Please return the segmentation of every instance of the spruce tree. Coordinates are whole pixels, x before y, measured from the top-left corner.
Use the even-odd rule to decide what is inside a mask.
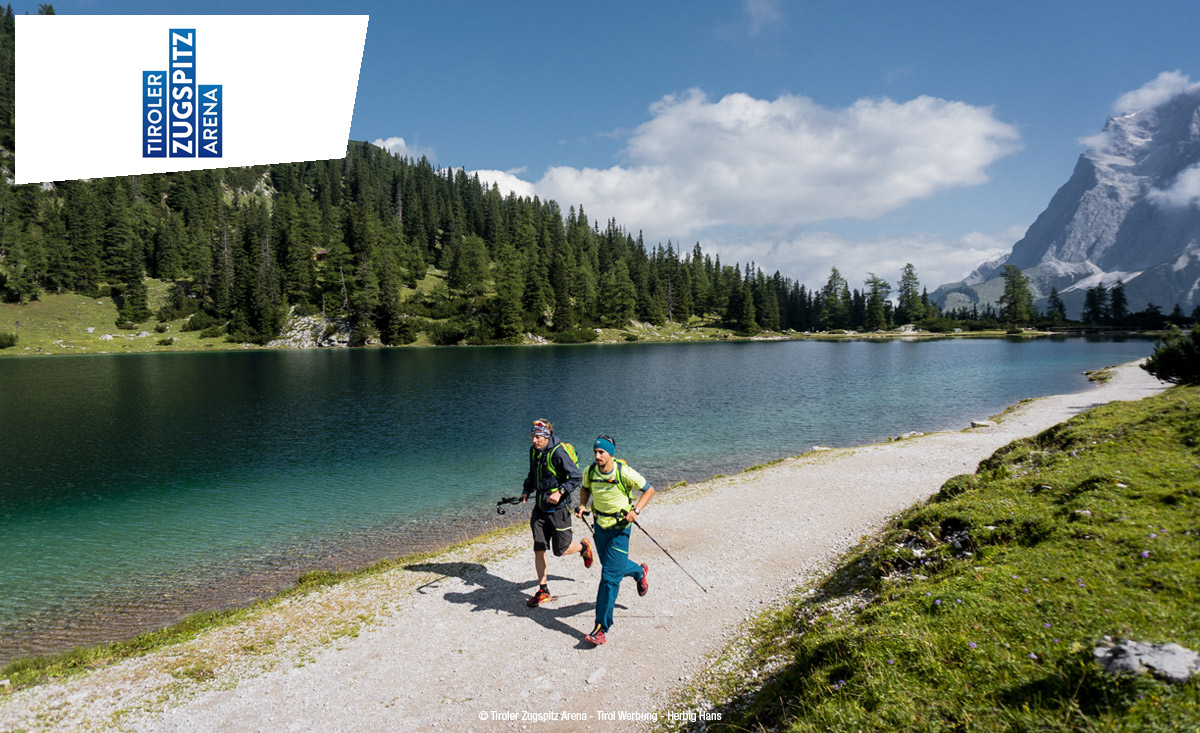
[[[865,326],[867,330],[885,330],[888,325],[884,304],[891,292],[891,285],[873,273],[869,273],[866,281],[867,291],[867,296]]]
[[[1056,288],[1052,286],[1047,303],[1047,316],[1053,323],[1058,324],[1066,320],[1065,306]]]
[[[1124,321],[1128,315],[1128,306],[1124,288],[1125,287],[1122,279],[1118,278],[1109,293],[1109,316],[1111,320],[1118,323]]]
[[[1032,294],[1030,290],[1027,276],[1017,267],[1013,265],[1005,265],[1002,275],[1004,282],[1004,291],[998,302],[1001,319],[1013,326],[1030,323],[1033,318]]]
[[[916,323],[925,317],[924,307],[919,293],[920,285],[915,268],[911,263],[907,263],[903,269],[898,289],[898,300],[895,317],[898,324]]]

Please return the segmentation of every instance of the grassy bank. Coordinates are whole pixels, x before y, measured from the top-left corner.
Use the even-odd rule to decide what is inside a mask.
[[[903,513],[883,532],[857,548],[816,588],[798,592],[784,606],[759,616],[742,639],[729,647],[671,709],[713,707],[723,715],[715,730],[857,731],[862,730],[1196,730],[1200,723],[1200,678],[1175,686],[1147,676],[1112,678],[1093,659],[1093,649],[1107,637],[1200,647],[1200,388],[1177,388],[1137,403],[1112,403],[1000,450],[974,473],[949,480],[934,498]]]
[[[160,322],[153,317],[131,329],[117,328],[118,307],[111,297],[92,298],[76,293],[42,294],[38,300],[24,304],[0,303],[0,335],[17,338],[14,345],[0,348],[0,356],[39,356],[50,355],[173,352],[260,349],[267,347],[225,341],[224,335],[203,337],[200,331],[185,331],[186,318]],[[693,317],[686,323],[669,322],[660,326],[634,322],[623,328],[603,328],[596,335],[595,343],[718,341],[748,338],[712,319]],[[883,339],[998,338],[1013,337],[1003,330],[937,334],[907,331],[861,333],[842,331],[809,334],[763,331],[752,338],[759,339]],[[169,287],[166,282],[146,279],[149,305],[154,312],[166,303]],[[434,292],[443,278],[435,272],[421,282],[421,293]],[[428,334],[421,331],[412,346],[431,346]],[[1031,330],[1018,338],[1048,335]],[[545,339],[526,339],[528,344],[546,343]]]

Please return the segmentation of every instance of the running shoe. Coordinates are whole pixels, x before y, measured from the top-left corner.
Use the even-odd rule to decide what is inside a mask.
[[[598,625],[595,630],[584,637],[584,641],[593,645],[596,646],[602,645],[606,643],[606,639],[605,632]]]
[[[637,581],[637,591],[640,596],[645,596],[647,593],[649,588],[648,575],[648,567],[644,562],[641,566],[644,575]]]
[[[538,606],[551,599],[551,594],[546,590],[538,588],[540,589],[527,601],[527,606],[532,608]]]
[[[580,554],[581,554],[585,568],[589,568],[593,565],[594,559],[594,555],[592,547],[589,541],[586,538],[581,540],[582,549]]]

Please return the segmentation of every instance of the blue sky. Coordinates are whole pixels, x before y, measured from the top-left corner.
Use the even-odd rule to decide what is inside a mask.
[[[871,271],[895,283],[903,263],[912,261],[929,289],[964,276],[979,263],[1011,247],[1069,176],[1086,137],[1098,133],[1119,98],[1170,73],[1174,84],[1200,79],[1200,21],[1193,4],[1177,1],[1114,2],[1106,0],[996,3],[867,1],[852,3],[769,0],[613,2],[271,2],[255,0],[203,2],[74,0],[53,3],[59,14],[327,13],[371,15],[350,138],[375,142],[403,154],[427,156],[440,167],[464,167],[513,190],[583,207],[593,221],[612,217],[653,244],[670,240],[688,250],[696,241],[726,262],[753,262],[810,284],[822,283],[834,265],[855,285]],[[280,71],[296,50],[279,39]],[[17,13],[37,7],[13,4]]]

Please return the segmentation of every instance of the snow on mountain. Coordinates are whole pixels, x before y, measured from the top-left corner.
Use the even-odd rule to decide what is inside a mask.
[[[1015,264],[1028,276],[1036,298],[1044,298],[1057,287],[1071,317],[1078,317],[1086,290],[1100,283],[1109,286],[1122,279],[1130,310],[1140,310],[1152,303],[1168,311],[1177,303],[1187,312],[1200,303],[1200,86],[1176,73],[1162,75],[1142,89],[1119,99],[1120,113],[1110,118],[1102,132],[1083,141],[1090,147],[1080,156],[1072,174],[1008,256],[981,265],[964,280],[939,287],[932,297],[948,308],[993,302],[1001,290],[994,286],[1004,264]]]

